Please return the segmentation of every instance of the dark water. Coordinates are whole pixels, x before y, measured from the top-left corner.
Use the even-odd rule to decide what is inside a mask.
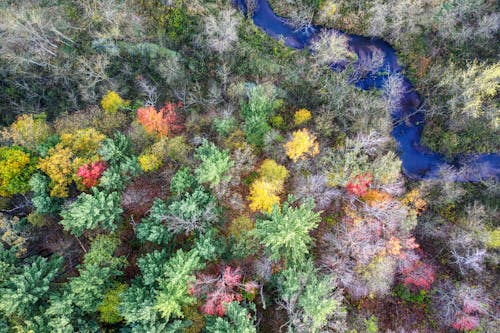
[[[420,143],[425,119],[423,111],[419,109],[421,102],[420,98],[410,81],[402,74],[402,68],[398,63],[395,50],[386,42],[381,39],[347,34],[337,30],[329,29],[327,30],[344,35],[348,38],[349,49],[357,54],[358,59],[354,65],[354,69],[369,61],[375,52],[383,56],[383,62],[372,73],[359,78],[353,78],[353,84],[362,89],[383,89],[386,82],[390,76],[399,78],[403,89],[394,99],[396,102],[391,114],[394,123],[392,134],[397,144],[404,174],[413,180],[430,179],[441,177],[441,168],[450,169],[447,179],[457,181],[466,181],[475,182],[492,178],[496,180],[500,177],[500,157],[498,153],[488,154],[456,156],[452,161],[448,161],[440,154],[434,152]],[[297,30],[287,24],[286,20],[274,14],[267,0],[257,0],[257,7],[252,17],[254,24],[274,39],[283,39],[286,46],[297,49],[306,48],[319,33],[326,29],[318,26],[313,26],[306,29]],[[232,0],[241,11],[246,12],[245,0]],[[332,64],[331,68],[335,70],[342,70],[346,64]]]

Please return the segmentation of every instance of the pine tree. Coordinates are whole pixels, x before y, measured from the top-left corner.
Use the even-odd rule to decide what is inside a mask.
[[[59,258],[48,260],[42,257],[35,257],[31,264],[27,264],[21,267],[0,285],[0,310],[7,316],[16,315],[27,319],[36,314],[39,306],[43,306],[49,297],[50,293],[51,284],[60,270],[63,259]]]
[[[309,251],[309,246],[312,240],[309,233],[312,229],[316,228],[320,221],[320,212],[313,212],[314,204],[310,199],[297,207],[291,207],[291,197],[289,201],[284,203],[281,209],[276,205],[274,205],[271,213],[265,214],[264,218],[257,219],[255,230],[255,234],[262,244],[272,260],[277,260],[283,259],[291,263],[302,262]]]
[[[199,183],[209,183],[211,188],[215,186],[223,180],[227,180],[230,176],[227,174],[230,168],[234,165],[229,156],[229,151],[225,150],[221,150],[211,142],[205,141],[202,145],[196,149],[195,157],[199,160],[201,160],[201,163],[195,171],[196,177]]]
[[[64,229],[69,231],[76,236],[81,236],[86,230],[94,230],[98,227],[114,231],[117,227],[116,223],[120,218],[123,211],[120,204],[120,195],[116,192],[112,192],[108,194],[102,191],[92,189],[92,194],[83,193],[79,195],[76,201],[72,203],[66,208],[62,210],[60,214],[63,219],[59,222],[64,226]]]

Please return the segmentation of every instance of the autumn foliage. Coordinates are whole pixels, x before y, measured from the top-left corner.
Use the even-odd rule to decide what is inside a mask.
[[[280,200],[279,195],[283,190],[285,180],[288,176],[288,172],[285,167],[278,164],[273,160],[268,159],[264,161],[259,169],[259,178],[252,183],[250,187],[250,195],[247,197],[250,202],[249,206],[252,211],[264,211],[271,212],[272,208],[274,204],[279,204]]]
[[[314,135],[309,133],[308,129],[300,129],[302,130],[295,131],[292,135],[292,139],[285,144],[286,155],[296,163],[299,159],[305,159],[308,154],[311,158],[319,153],[319,146]]]
[[[182,106],[180,102],[176,104],[167,102],[158,112],[153,106],[142,107],[137,110],[137,121],[142,125],[143,125],[147,133],[152,135],[156,135],[160,137],[179,134],[183,131],[184,127],[182,118],[181,118],[176,110]]]
[[[106,170],[106,164],[102,161],[86,164],[80,167],[77,172],[77,176],[82,177],[82,184],[88,188],[95,186],[105,170]]]
[[[254,282],[247,282],[246,284],[242,284],[243,277],[240,268],[234,268],[227,266],[222,268],[220,274],[216,276],[212,275],[200,274],[191,289],[191,293],[197,296],[206,295],[206,299],[205,304],[201,307],[201,311],[208,315],[224,316],[225,312],[225,304],[235,301],[237,302],[241,302],[243,298],[241,293],[242,289],[249,293],[255,292],[257,284]]]
[[[367,193],[367,191],[372,182],[373,178],[371,174],[365,173],[367,174],[358,175],[353,178],[347,183],[346,188],[346,189],[348,193],[356,196],[361,197],[365,196]]]

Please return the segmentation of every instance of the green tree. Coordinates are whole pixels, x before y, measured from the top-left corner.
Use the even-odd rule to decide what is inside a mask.
[[[256,333],[256,328],[254,325],[255,318],[249,315],[249,311],[245,308],[241,306],[238,302],[230,302],[232,303],[227,303],[226,314],[225,318],[218,317],[212,318],[212,320],[207,323],[206,328],[207,333]],[[253,310],[255,310],[255,306],[251,303]]]
[[[331,277],[319,274],[314,267],[312,261],[307,261],[304,265],[291,267],[281,272],[278,277],[278,291],[282,301],[281,303],[287,312],[289,317],[289,332],[309,332],[313,333],[318,332],[328,323],[331,329],[335,325],[335,331],[343,331],[346,310],[342,307],[342,295],[340,291],[336,289],[336,284]]]
[[[267,120],[273,115],[274,111],[280,107],[283,101],[276,99],[277,95],[275,87],[271,86],[258,85],[248,89],[247,93],[248,101],[241,101],[241,114],[244,120],[244,125],[243,129],[245,133],[248,142],[257,146],[262,146],[265,134],[269,132],[271,128]]]
[[[19,268],[13,273],[9,279],[4,281],[0,286],[0,310],[4,315],[9,316],[15,315],[27,319],[37,314],[38,307],[43,306],[49,298],[51,285],[60,270],[63,258],[56,258],[49,260],[45,258],[36,256],[31,264],[27,264]]]
[[[86,230],[93,230],[99,227],[110,230],[116,230],[117,226],[116,223],[120,218],[123,211],[120,204],[120,196],[116,191],[108,194],[104,192],[92,189],[92,194],[83,193],[79,195],[76,201],[72,203],[66,208],[62,210],[60,214],[63,219],[60,222],[66,230],[77,236],[81,236]]]
[[[283,259],[291,263],[302,262],[309,251],[309,245],[312,240],[309,233],[312,229],[316,228],[320,221],[320,212],[313,212],[314,204],[310,199],[297,207],[292,207],[290,204],[292,197],[289,201],[284,203],[281,210],[278,205],[274,205],[271,213],[266,213],[263,218],[257,219],[255,230],[255,234],[265,248],[267,252],[272,260],[278,260]]]
[[[37,213],[44,214],[48,214],[58,212],[60,208],[61,199],[57,198],[50,197],[50,191],[49,187],[50,181],[49,177],[41,173],[34,173],[29,182],[30,188],[33,193],[32,202],[35,208]]]
[[[159,277],[159,291],[156,297],[155,307],[166,321],[172,318],[183,318],[182,307],[194,304],[197,300],[188,293],[189,284],[195,282],[194,271],[201,269],[204,266],[201,262],[199,254],[196,250],[185,252],[179,249],[174,256],[167,263],[163,276]]]
[[[202,162],[195,171],[196,178],[199,183],[209,183],[211,188],[212,188],[218,184],[223,180],[227,180],[231,176],[227,175],[229,170],[235,163],[230,159],[228,150],[221,150],[211,142],[205,141],[202,145],[196,149],[195,157]]]

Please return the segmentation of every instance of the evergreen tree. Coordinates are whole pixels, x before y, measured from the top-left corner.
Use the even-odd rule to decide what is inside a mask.
[[[120,195],[116,192],[112,192],[108,194],[104,192],[92,189],[92,194],[83,193],[78,196],[77,200],[61,211],[61,217],[64,219],[60,222],[64,227],[64,229],[69,231],[76,236],[81,236],[85,231],[100,228],[111,230],[116,230],[117,226],[116,223],[120,218],[123,211],[120,204]]]

